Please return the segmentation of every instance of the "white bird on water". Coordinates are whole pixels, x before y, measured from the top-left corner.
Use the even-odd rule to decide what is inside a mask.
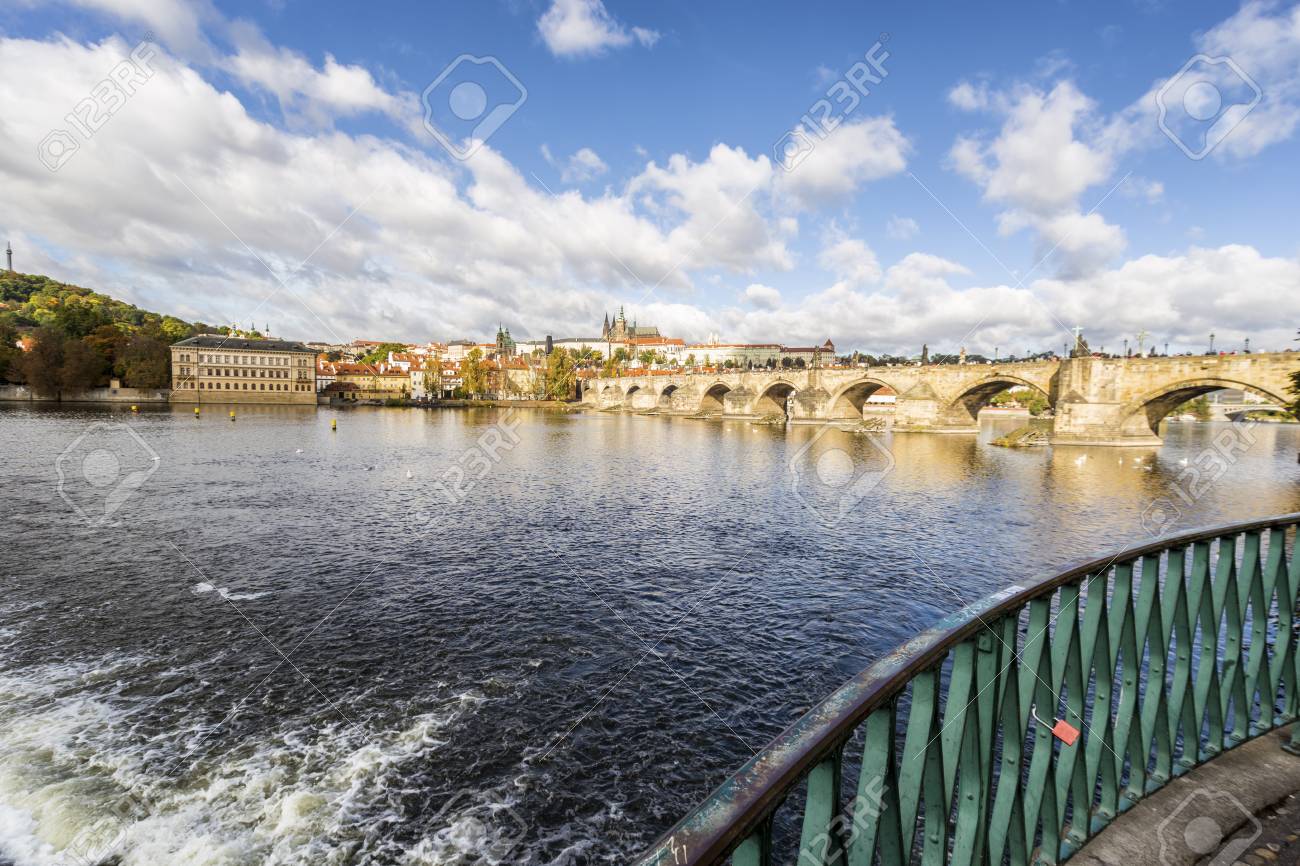
[[[1074,461],[1076,466],[1081,466],[1085,463],[1087,459],[1087,455],[1081,455]]]
[[[295,450],[295,454],[299,454],[303,453],[303,448],[299,448]]]
[[[408,469],[406,472],[406,478],[409,479],[413,478],[413,473]]]

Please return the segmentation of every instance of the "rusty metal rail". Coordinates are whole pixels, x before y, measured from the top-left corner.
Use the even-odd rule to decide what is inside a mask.
[[[643,866],[764,866],[776,862],[818,866],[1060,863],[1119,815],[1175,777],[1245,741],[1296,720],[1300,705],[1295,609],[1300,577],[1295,535],[1300,513],[1196,531],[1122,550],[1027,585],[1009,587],[950,616],[854,677],[767,745],[635,862]]]

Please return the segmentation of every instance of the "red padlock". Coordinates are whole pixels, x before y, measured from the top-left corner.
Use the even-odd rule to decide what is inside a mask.
[[[1080,730],[1074,727],[1063,719],[1057,720],[1050,725],[1036,715],[1036,707],[1031,707],[1031,714],[1037,722],[1050,730],[1053,736],[1060,740],[1067,746],[1074,746],[1080,735]]]

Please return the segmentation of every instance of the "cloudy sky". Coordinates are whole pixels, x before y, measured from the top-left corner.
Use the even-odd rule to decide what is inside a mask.
[[[254,323],[287,338],[439,340],[489,336],[499,321],[519,337],[586,336],[622,304],[637,321],[685,338],[805,343],[830,337],[844,350],[1022,352],[1062,347],[1075,324],[1109,350],[1145,331],[1158,346],[1203,351],[1213,331],[1220,347],[1286,348],[1300,325],[1300,244],[1294,205],[1300,182],[1300,5],[1142,0],[995,4],[637,0],[445,0],[435,3],[320,4],[299,0],[9,0],[0,17],[0,239],[13,242],[17,268],[96,288],[150,308],[210,322]]]

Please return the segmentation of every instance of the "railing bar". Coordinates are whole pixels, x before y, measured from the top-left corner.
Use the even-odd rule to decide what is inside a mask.
[[[760,828],[745,839],[732,855],[732,866],[772,866],[772,821],[764,821]]]
[[[840,808],[840,795],[842,764],[842,750],[836,749],[827,757],[813,767],[808,776],[806,800],[800,845],[799,862],[805,866],[827,866],[838,861],[842,855],[842,840],[837,824]]]
[[[1058,837],[1053,827],[1056,821],[1056,807],[1055,787],[1048,784],[1048,775],[1054,760],[1054,748],[1051,732],[1035,724],[1033,746],[1025,786],[1027,792],[1042,792],[1039,797],[1027,796],[1024,800],[1025,834],[1028,849],[1032,849],[1040,824],[1042,829],[1042,851],[1055,862],[1058,849]],[[1056,707],[1058,690],[1047,682],[1052,676],[1051,656],[1046,652],[1047,632],[1050,621],[1050,599],[1039,598],[1031,604],[1030,633],[1022,659],[1022,684],[1028,682],[1030,693],[1021,703],[1022,725],[1028,726],[1034,706]]]
[[[1019,669],[1024,657],[1015,655],[1019,640],[1019,617],[1006,617],[1003,622],[1003,640],[1010,657],[1000,670],[1001,682],[1012,686],[999,688],[998,715],[1001,727],[1002,745],[1002,758],[988,829],[988,863],[1001,865],[1009,841],[1011,847],[1013,864],[1015,860],[1016,841],[1024,849],[1024,822],[1021,804],[1022,761],[1025,737],[1025,714],[1021,713],[1020,692],[1015,685],[1020,675]]]
[[[931,742],[937,726],[938,682],[938,670],[933,668],[917,674],[912,686],[912,699],[908,717],[902,759],[898,775],[900,829],[905,851],[911,851],[915,836],[916,822]]]
[[[1219,570],[1223,583],[1222,598],[1225,639],[1223,651],[1222,674],[1223,679],[1220,700],[1225,748],[1243,741],[1245,737],[1238,735],[1242,717],[1249,714],[1245,692],[1243,652],[1244,632],[1244,611],[1248,589],[1239,578],[1236,557],[1237,535],[1220,540]],[[1228,733],[1229,708],[1232,708],[1232,731]]]
[[[1244,692],[1247,710],[1242,724],[1236,726],[1236,735],[1242,740],[1272,727],[1276,694],[1260,695],[1260,680],[1263,673],[1266,677],[1268,650],[1268,622],[1271,611],[1273,594],[1271,585],[1266,592],[1260,554],[1262,542],[1261,533],[1249,533],[1246,537],[1246,548],[1240,580],[1250,588],[1248,594],[1250,617],[1250,644],[1245,664]],[[1258,699],[1259,715],[1255,717],[1255,707]]]
[[[1092,790],[1084,776],[1084,753],[1081,737],[1071,745],[1060,742],[1056,766],[1057,829],[1062,846],[1062,860],[1066,855],[1067,827],[1069,841],[1077,844],[1086,839],[1090,818]],[[1063,611],[1057,622],[1055,642],[1059,645],[1062,640],[1062,625],[1065,630],[1064,665],[1059,686],[1066,692],[1066,703],[1063,718],[1082,731],[1086,696],[1086,676],[1084,671],[1078,622],[1078,604],[1080,586],[1063,589]],[[1106,574],[1102,573],[1088,581],[1091,587],[1100,579],[1105,587]],[[1067,826],[1067,808],[1072,817]]]
[[[1215,616],[1210,574],[1210,542],[1198,542],[1193,547],[1193,565],[1188,587],[1189,613],[1192,617],[1193,636],[1200,634],[1199,654],[1196,665],[1193,692],[1193,705],[1195,709],[1195,729],[1184,732],[1184,756],[1190,746],[1195,749],[1189,766],[1199,763],[1205,756],[1217,753],[1221,747],[1221,732],[1219,738],[1219,749],[1214,746],[1213,729],[1218,712],[1218,679],[1217,675],[1218,621]],[[1204,736],[1207,722],[1211,729],[1209,737]]]
[[[1152,556],[1143,558],[1143,569],[1135,615],[1134,638],[1137,668],[1125,674],[1125,689],[1131,678],[1138,679],[1143,656],[1146,660],[1146,678],[1140,690],[1137,685],[1132,686],[1135,702],[1141,692],[1138,728],[1129,738],[1129,778],[1124,792],[1131,802],[1141,798],[1145,792],[1153,746],[1155,750],[1154,775],[1162,780],[1168,779],[1168,713],[1166,699],[1168,686],[1166,668],[1169,652],[1168,630],[1165,626],[1161,601],[1160,556]],[[1176,569],[1172,555],[1166,562],[1166,586],[1181,583],[1181,554],[1177,564],[1177,578],[1170,577]]]
[[[950,802],[953,794],[960,750],[964,741],[970,715],[971,703],[975,694],[975,671],[976,639],[964,642],[954,649],[953,665],[949,681],[941,738],[944,761],[944,799]]]
[[[1124,569],[1117,568],[1110,608],[1111,621],[1108,626],[1112,640],[1109,655],[1105,660],[1105,706],[1107,714],[1104,726],[1098,732],[1095,709],[1093,727],[1089,734],[1089,747],[1093,747],[1093,737],[1105,748],[1095,758],[1090,754],[1090,761],[1100,764],[1100,797],[1098,807],[1089,826],[1089,835],[1115,817],[1119,810],[1119,791],[1123,776],[1124,756],[1132,752],[1135,733],[1131,725],[1139,691],[1136,672],[1140,670],[1141,658],[1136,637],[1140,615],[1135,610],[1132,591],[1133,566],[1130,562]],[[1149,592],[1147,575],[1151,571],[1149,558],[1144,558],[1141,592],[1145,595]],[[1100,686],[1103,678],[1100,671],[1096,676],[1099,684],[1098,704],[1102,697]],[[1113,683],[1120,677],[1119,695],[1114,694]],[[1101,668],[1102,660],[1094,657],[1094,666]],[[1089,782],[1096,778],[1090,772]],[[1124,671],[1118,670],[1122,660]]]
[[[1293,638],[1292,629],[1295,602],[1286,570],[1286,538],[1284,529],[1274,529],[1269,532],[1268,555],[1263,571],[1264,592],[1268,598],[1276,600],[1278,623],[1273,647],[1265,665],[1269,693],[1268,706],[1261,710],[1269,713],[1268,722],[1270,726],[1290,717],[1288,702],[1290,694],[1283,681],[1283,674],[1290,664]],[[1279,696],[1282,703],[1282,714],[1274,712]]]
[[[897,705],[892,703],[875,711],[865,719],[863,754],[856,797],[851,812],[853,819],[853,830],[848,853],[848,866],[872,866],[877,849],[883,866],[901,866],[905,861],[899,824],[898,788],[895,776]]]

